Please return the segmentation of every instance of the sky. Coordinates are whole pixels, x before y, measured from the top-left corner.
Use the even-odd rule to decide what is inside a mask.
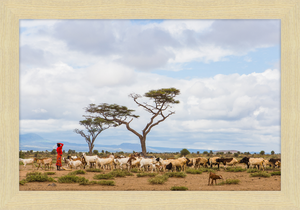
[[[125,105],[141,117],[131,122],[131,127],[140,133],[152,117],[127,95],[134,93],[142,95],[150,90],[173,87],[180,90],[180,94],[176,98],[181,103],[173,105],[171,110],[176,112],[150,131],[145,145],[155,147],[188,148],[214,150],[238,150],[243,152],[252,151],[280,152],[280,20],[20,20],[20,134],[34,133],[54,142],[86,143],[82,137],[74,132],[75,128],[84,129],[79,124],[85,114],[84,108],[92,103],[99,104],[103,103]],[[122,126],[105,130],[98,137],[95,143],[107,145],[126,143],[139,143],[138,137]],[[152,103],[147,98],[141,98],[140,102]]]

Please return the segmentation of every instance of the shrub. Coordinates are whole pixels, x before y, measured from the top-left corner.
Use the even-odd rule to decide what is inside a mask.
[[[180,151],[181,156],[185,156],[191,153],[186,149],[185,148]]]
[[[84,177],[80,177],[73,175],[64,175],[66,176],[62,176],[58,178],[58,182],[61,183],[75,183],[86,182],[86,179]]]
[[[281,171],[275,171],[271,173],[271,176],[277,175],[281,175]]]
[[[131,172],[136,173],[141,173],[142,171],[141,170],[137,168],[133,168],[132,170],[131,168]]]
[[[252,177],[270,177],[271,175],[271,174],[264,172],[257,172],[249,175]]]
[[[55,180],[53,178],[49,177],[45,174],[42,175],[40,172],[33,172],[35,173],[30,173],[26,174],[26,181],[29,182],[47,182],[47,181],[51,182],[55,182]]]
[[[138,172],[137,177],[143,177],[148,176],[153,177],[157,175],[157,173],[139,173]]]
[[[170,190],[175,191],[183,191],[188,190],[188,188],[183,186],[173,186],[173,188],[172,186]]]
[[[24,179],[20,181],[19,182],[20,185],[23,185],[28,182]]]
[[[195,174],[202,174],[202,171],[200,170],[190,168],[186,170],[186,173]]]
[[[147,181],[150,182],[152,184],[162,184],[168,180],[168,176],[163,175],[161,176],[157,176],[153,178],[151,178]]]
[[[67,175],[74,175],[81,174],[85,174],[87,173],[83,170],[78,170],[71,172]]]
[[[109,173],[105,174],[100,174],[94,175],[94,177],[92,178],[97,179],[114,179],[114,175]]]
[[[97,182],[97,184],[102,185],[104,185],[115,186],[115,182],[113,181],[102,180],[102,181]]]
[[[45,172],[44,174],[49,175],[53,175],[57,173],[55,172]]]
[[[89,168],[91,169],[86,169],[86,172],[102,172],[102,170],[101,169]]]
[[[223,182],[218,183],[218,185],[231,184],[237,184],[241,181],[237,179],[226,179],[226,181],[221,181]]]
[[[252,168],[254,169],[249,169],[248,168],[247,173],[253,173],[258,172],[260,171],[256,168]]]
[[[42,175],[42,173],[40,172],[30,172],[26,174],[26,177],[31,176]]]
[[[108,173],[111,174],[115,177],[120,177],[133,176],[133,174],[127,171],[118,170],[114,170],[111,172]]]
[[[165,176],[170,177],[177,177],[182,178],[186,177],[186,173],[182,172],[168,172],[164,174]]]
[[[203,172],[210,172],[214,173],[217,172],[213,169],[209,168],[201,168],[197,169]]]
[[[247,170],[240,167],[235,168],[231,167],[229,167],[225,169],[227,170],[225,171],[230,172],[243,172]]]

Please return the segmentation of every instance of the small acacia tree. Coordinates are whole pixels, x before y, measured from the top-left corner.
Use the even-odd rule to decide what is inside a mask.
[[[189,150],[188,150],[185,148],[181,150],[180,153],[182,156],[186,156],[186,155],[190,154]]]
[[[140,102],[137,100],[143,96],[134,93],[129,95],[139,107],[141,107],[146,111],[152,115],[149,121],[144,128],[140,133],[135,130],[131,128],[130,124],[134,118],[138,118],[140,116],[132,114],[135,110],[128,109],[126,106],[120,106],[116,104],[109,104],[103,103],[97,106],[95,104],[91,104],[86,108],[86,112],[87,112],[95,115],[90,117],[96,117],[101,119],[107,121],[120,125],[124,124],[128,130],[135,134],[139,138],[143,154],[146,155],[146,138],[148,134],[154,126],[156,126],[165,120],[176,112],[168,110],[168,109],[172,108],[171,104],[177,104],[180,102],[174,99],[177,95],[181,94],[179,90],[175,88],[162,88],[164,89],[152,90],[144,94],[144,97],[149,98],[153,103],[150,104],[146,102]]]
[[[93,150],[95,141],[98,135],[103,131],[107,129],[112,126],[116,126],[118,125],[113,122],[104,120],[105,119],[97,118],[90,118],[86,117],[86,119],[79,122],[80,125],[84,126],[87,132],[86,134],[84,131],[84,130],[75,129],[74,132],[81,135],[85,139],[88,144],[89,148],[89,154],[92,155]]]

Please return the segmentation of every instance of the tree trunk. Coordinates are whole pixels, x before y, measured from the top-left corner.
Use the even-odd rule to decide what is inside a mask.
[[[93,144],[89,144],[89,154],[92,155],[92,153],[94,145]]]
[[[146,148],[146,142],[145,144],[146,140],[146,137],[141,137],[140,140],[142,151],[143,155],[146,155],[146,151],[147,153]]]

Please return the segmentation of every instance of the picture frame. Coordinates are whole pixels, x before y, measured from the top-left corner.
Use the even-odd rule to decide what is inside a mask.
[[[95,0],[91,1],[85,0],[81,1],[51,0],[46,1],[36,0],[29,1],[19,0],[2,0],[0,10],[0,47],[1,51],[0,64],[0,140],[1,144],[0,151],[1,158],[0,171],[0,209],[89,209],[93,208],[102,209],[131,209],[135,207],[145,209],[231,209],[235,208],[244,209],[300,209],[300,169],[296,162],[299,158],[300,141],[297,139],[299,135],[299,102],[300,61],[299,50],[300,18],[299,14],[300,2],[292,0],[235,0],[219,1],[205,0],[167,1],[145,0],[141,1],[129,0]],[[281,19],[281,154],[282,162],[281,191],[240,191],[236,192],[220,191],[188,191],[184,192],[154,191],[67,191],[19,191],[19,170],[18,163],[19,137],[19,25],[19,19]]]

